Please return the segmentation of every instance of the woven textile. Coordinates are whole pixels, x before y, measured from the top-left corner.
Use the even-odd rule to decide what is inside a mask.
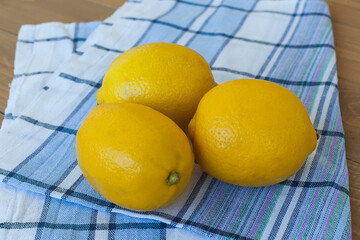
[[[54,23],[35,26],[24,26],[20,32],[16,51],[15,72],[4,122],[0,132],[0,176],[7,189],[23,189],[36,193],[36,197],[42,198],[41,213],[37,220],[32,219],[33,224],[23,224],[23,229],[36,232],[36,237],[48,239],[46,233],[60,236],[62,232],[80,233],[97,237],[97,231],[112,236],[109,232],[115,230],[120,234],[129,230],[115,226],[145,224],[143,228],[132,228],[140,239],[142,232],[152,229],[147,235],[157,239],[176,229],[184,229],[178,234],[192,234],[193,238],[198,237],[265,239],[289,238],[294,239],[351,239],[348,179],[345,155],[344,138],[339,107],[335,55],[330,16],[325,2],[315,0],[303,1],[205,0],[189,1],[149,0],[145,1],[129,1],[105,21],[79,24],[66,24]],[[211,66],[216,81],[220,83],[239,78],[259,78],[277,83],[289,89],[302,100],[320,137],[317,148],[307,159],[300,171],[283,183],[261,188],[244,188],[224,183],[209,176],[196,165],[191,181],[184,194],[167,207],[155,211],[139,212],[124,209],[105,200],[87,183],[77,165],[74,146],[77,130],[88,113],[96,104],[96,94],[108,65],[118,55],[134,46],[157,41],[172,42],[187,46],[201,53]],[[67,229],[48,226],[62,226],[54,208],[68,205],[82,213],[62,217],[62,221],[71,223]],[[17,228],[13,221],[0,224],[2,229]],[[75,224],[81,224],[82,231],[74,229],[80,227]],[[108,219],[100,222],[101,216]]]

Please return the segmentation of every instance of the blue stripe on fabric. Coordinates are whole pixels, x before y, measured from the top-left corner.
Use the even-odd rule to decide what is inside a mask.
[[[146,36],[147,36],[150,31],[153,27],[155,22],[157,21],[163,17],[171,13],[171,12],[175,7],[176,9],[177,3],[177,1],[168,11],[154,19],[153,20],[154,22],[151,22],[150,26],[148,26],[148,27],[138,40],[137,39],[136,43],[132,46],[135,47],[139,45],[141,45],[141,44]],[[126,19],[128,18],[123,18]]]
[[[75,23],[74,36],[74,38],[82,38],[87,39],[90,34],[100,25],[100,22],[96,21],[92,21],[94,22],[80,23]],[[83,52],[78,50],[79,48],[83,43],[84,42],[80,42],[76,41],[78,42],[74,42],[73,49],[73,53],[74,53],[80,56],[83,55]]]
[[[83,175],[81,175],[72,185],[69,189],[66,190],[66,191],[61,198],[64,199],[65,199],[70,196],[75,192],[75,190],[80,183],[85,179]]]
[[[218,229],[208,226],[207,225],[194,222],[189,219],[185,223],[189,225],[198,227],[210,232],[218,234],[223,236],[227,236],[227,234],[229,234],[233,237],[241,237],[240,235],[236,234],[228,233]],[[81,199],[83,199],[89,202],[95,203],[101,206],[105,207],[109,206],[110,202],[95,198],[89,195],[83,193],[75,192],[74,191],[73,195]],[[18,179],[23,182],[27,182],[39,187],[47,189],[51,188],[50,187],[50,185],[43,182],[34,180],[17,173],[14,173],[14,178]],[[157,215],[163,217],[170,218],[174,218],[174,216],[171,216],[167,214],[158,212],[154,212],[148,211],[150,212],[143,212],[144,214],[148,214],[146,213]],[[9,175],[10,172],[6,170],[0,168],[0,174],[5,175]],[[57,188],[57,191],[61,192],[65,192],[65,189]],[[314,188],[318,187],[322,187],[320,186],[308,186]],[[305,185],[305,181],[304,183],[299,185],[299,187]],[[327,187],[333,187],[331,186],[324,186]],[[130,210],[129,210],[127,211],[134,212]],[[290,188],[293,189],[297,189],[295,188]]]
[[[37,149],[33,152],[24,160],[10,172],[9,172],[3,180],[4,183],[7,183],[10,179],[15,177],[16,179],[21,181],[21,180],[16,178],[16,172],[23,168],[34,156],[36,156],[46,145],[46,144],[52,140],[58,132],[54,130],[53,134],[52,134],[40,145],[38,149]],[[39,185],[37,184],[29,183],[37,186]]]
[[[185,29],[189,28],[193,23],[206,9],[205,7],[192,7],[190,8],[186,5],[181,3],[175,2],[176,6],[171,10],[171,14],[167,14],[158,19],[171,24],[177,24]],[[164,25],[152,24],[151,28],[151,34],[147,34],[142,38],[141,42],[136,43],[139,45],[151,42],[156,42],[160,41],[165,42],[175,42],[186,32],[182,30],[174,28]],[[184,12],[186,12],[186,17],[184,17]],[[209,1],[207,0],[206,3]]]
[[[197,16],[193,18],[193,20],[189,22],[189,23],[186,27],[187,29],[192,26],[194,22],[209,8],[206,7],[211,6],[209,5],[213,2],[210,3],[210,1],[208,5],[204,5],[204,7],[202,11],[199,11],[198,15]],[[175,44],[186,32],[187,31],[182,31],[181,34],[178,35],[178,37],[176,37],[173,41]],[[214,1],[216,0],[212,0]]]
[[[95,190],[86,179],[82,176],[77,180],[75,179],[76,181],[69,191],[68,190],[70,189],[67,189],[65,194],[63,194],[62,199],[66,198],[68,202],[69,201],[75,202],[79,202],[79,197],[78,196],[77,194],[83,194],[91,196],[95,199],[98,199],[102,201],[107,202],[107,206],[103,205],[103,207],[105,207],[107,211],[113,211],[113,209],[125,209],[121,207],[116,205],[114,207],[114,203],[112,203],[108,201]],[[86,199],[82,199],[86,201],[80,201],[80,202],[84,202],[85,206],[86,205],[88,204]]]
[[[310,52],[309,52],[302,54],[303,56],[303,64],[299,63],[303,66],[304,64],[307,69],[306,73],[302,77],[306,79],[311,79],[315,78],[316,79],[320,76],[315,73],[318,72],[318,67],[323,68],[324,64],[328,64],[331,60],[332,56],[332,54],[326,53],[326,49],[322,49],[319,51],[314,51],[311,57]],[[319,39],[320,42],[325,43],[325,42],[329,43],[329,37],[332,36],[332,29],[328,28],[326,36],[321,40]],[[310,60],[311,61],[315,62],[319,62],[321,64],[309,64]],[[291,72],[290,74],[293,74],[297,68],[295,68],[300,66],[296,66]],[[324,57],[325,55],[326,59],[322,59],[321,57]],[[292,56],[291,53],[288,55]],[[307,67],[306,65],[308,63]]]
[[[79,23],[75,23],[74,35],[74,39],[76,39],[78,35],[79,27]],[[82,53],[77,51],[77,45],[75,41],[73,45],[73,50],[72,52],[77,54],[78,55],[82,55]]]
[[[313,48],[330,48],[334,50],[336,50],[334,46],[330,44],[304,44],[300,45],[284,44],[274,43],[263,41],[252,39],[241,37],[235,37],[235,36],[219,32],[215,32],[195,31],[190,29],[184,28],[178,25],[166,22],[160,20],[143,18],[127,17],[122,17],[125,19],[137,21],[141,21],[152,22],[152,23],[165,25],[170,27],[196,34],[210,36],[217,36],[227,38],[234,39],[247,42],[255,43],[264,45],[273,46],[284,48],[304,49]]]
[[[343,210],[345,207],[346,209],[347,214],[342,214],[341,218],[340,219],[337,223],[337,225],[332,229],[336,229],[336,231],[333,236],[333,239],[352,239],[349,237],[345,238],[347,237],[341,236],[345,233],[351,232],[351,230],[345,230],[345,229],[351,220],[350,218],[351,216],[350,204],[350,200],[349,198],[345,201],[347,201],[347,204],[344,204],[344,206],[341,212],[345,212]],[[338,228],[339,224],[341,224],[340,227],[339,226]]]
[[[101,22],[97,21],[94,21],[90,22],[82,22],[78,23],[78,27],[76,35],[79,38],[85,38],[87,39],[92,32],[99,26]],[[76,43],[80,45],[76,46],[78,47],[83,43]]]
[[[24,160],[16,167],[5,177],[3,181],[4,183],[8,182],[11,177],[18,171],[27,164],[30,160],[41,152],[45,147],[58,133],[58,131],[54,131],[39,147]],[[65,120],[61,126],[64,126],[81,108],[89,99],[96,92],[96,88],[93,88],[84,98],[74,110],[70,114]],[[97,83],[100,84],[102,80],[101,80]]]
[[[267,187],[265,188],[261,188],[257,189],[257,193],[255,197],[253,199],[252,197],[251,205],[247,207],[247,213],[244,219],[254,219],[253,221],[255,221],[259,216],[259,212],[263,210],[264,207],[269,207],[265,205],[266,201],[266,199],[272,199],[271,196],[271,192],[273,187]],[[253,223],[252,221],[243,221],[240,226],[239,230],[237,231],[242,232],[248,232],[251,227]],[[262,201],[257,201],[257,199],[262,199]],[[271,212],[268,213],[271,214]]]
[[[325,41],[331,43],[332,37],[331,20],[323,18],[315,20],[311,18],[302,18],[302,23],[298,31],[294,32],[294,37],[291,39],[295,42],[304,43],[320,43]],[[315,5],[306,3],[304,10],[317,8],[323,11],[328,9],[327,5],[324,3],[317,4]],[[308,29],[312,29],[311,33]],[[292,44],[292,41],[288,42]]]
[[[296,188],[290,188],[283,205],[281,208],[279,213],[275,221],[275,223],[270,233],[269,238],[270,239],[275,239],[276,236],[279,230],[281,224],[290,205],[290,203],[293,199],[294,193],[295,195]],[[325,96],[327,95],[329,88],[329,86],[325,86],[323,96],[324,96],[320,101],[317,113],[315,117],[314,126],[317,127],[321,117],[323,110],[325,100]],[[334,66],[329,77],[327,81],[332,81],[335,75],[336,71],[336,69],[335,64]],[[322,148],[325,141],[324,139],[319,139],[318,142],[318,149]],[[296,175],[295,174],[295,179],[299,178],[302,175],[303,169],[300,169]],[[320,154],[321,156],[321,151],[317,151],[314,157],[314,159],[319,159]]]
[[[26,73],[16,74],[15,73],[14,78],[19,78],[25,76],[32,76],[37,75],[48,74],[52,74],[55,72],[53,71],[39,71],[37,72]]]
[[[32,124],[46,128],[52,130],[60,132],[67,133],[72,135],[76,135],[77,131],[78,130],[68,128],[61,126],[54,125],[43,122],[41,122],[35,119],[25,116],[21,115],[20,117],[13,116],[11,113],[4,115],[6,116],[5,119],[14,119],[19,118]],[[343,138],[345,137],[343,132],[332,131],[328,130],[320,130],[316,129],[317,133],[324,136],[337,136]]]
[[[89,230],[89,234],[87,239],[90,240],[94,240],[95,238],[95,231],[97,227],[97,218],[98,212],[97,210],[93,210],[91,211],[90,224],[88,230]]]
[[[209,61],[209,65],[212,66],[213,66],[214,62],[215,62],[219,55],[230,41],[233,38],[227,38],[222,44],[220,48],[219,47],[217,51],[215,54]],[[249,12],[245,14],[238,25],[232,32],[230,35],[233,36],[239,31],[245,22],[248,16],[249,16]],[[251,6],[249,11],[251,11],[256,7],[257,1],[255,1],[252,6]],[[231,20],[231,19],[232,18],[228,19]]]
[[[323,158],[317,159],[317,163],[311,166],[312,176],[309,180],[314,181],[319,181],[319,177],[322,177],[326,180],[333,182],[339,182],[343,186],[348,187],[348,176],[346,166],[345,151],[344,140],[339,137],[329,137],[324,147],[327,154],[329,154],[327,158]],[[333,101],[333,106],[329,108],[330,114],[329,113],[330,118],[324,120],[330,124],[327,126],[341,125],[341,121],[339,108],[334,106],[338,106],[338,94],[333,94],[331,101]],[[322,207],[323,202],[319,203],[317,201],[316,206],[317,208]],[[328,166],[331,165],[328,171],[324,171],[324,167]],[[338,147],[332,148],[335,144]],[[340,196],[337,193],[334,197]]]
[[[77,130],[60,126],[58,126],[42,122],[39,122],[38,120],[28,117],[24,116],[20,116],[19,118],[29,123],[52,130],[69,134],[76,135],[77,131]],[[345,138],[345,136],[343,132],[332,131],[328,130],[320,130],[316,129],[316,132],[321,135],[326,136],[334,136],[338,137]],[[6,118],[4,119],[14,119],[18,117],[14,117],[10,112],[10,114],[6,114]]]
[[[337,84],[327,81],[328,82],[310,81],[295,81],[280,79],[272,77],[262,76],[257,76],[254,74],[248,72],[240,71],[235,70],[223,67],[212,67],[211,69],[214,71],[223,71],[232,73],[245,76],[252,78],[268,80],[276,83],[285,85],[314,86],[326,85],[333,86],[336,88],[338,88]],[[61,73],[60,76],[79,83],[85,83],[91,86],[91,85],[95,85],[94,87],[98,88],[101,87],[101,84],[94,84],[94,82],[87,80],[79,79],[68,74]],[[104,47],[101,47],[95,46],[105,51],[112,51],[120,53],[124,52],[116,49],[108,49]],[[6,119],[10,118],[12,117],[4,115]],[[35,75],[39,73],[31,73],[33,74],[28,74],[30,75]],[[48,72],[50,74],[54,72]]]
[[[108,240],[114,240],[115,238],[116,221],[116,214],[114,213],[110,213],[110,217],[108,227]]]
[[[167,227],[165,223],[161,222],[160,223],[160,240],[166,240],[166,231]]]
[[[49,195],[62,183],[74,168],[78,165],[76,160],[62,173],[64,174],[61,174],[60,178],[56,181],[55,182],[45,193],[45,195]]]
[[[51,197],[47,196],[46,195],[45,200],[43,206],[43,207],[40,218],[37,228],[35,236],[35,240],[40,240],[41,238],[44,227],[44,223],[47,217],[49,210],[51,201]]]
[[[317,130],[317,133],[324,136],[334,136],[344,138],[344,136],[345,138],[344,133],[335,131],[319,130]]]
[[[114,210],[117,206],[115,204],[111,204],[107,207],[106,211],[109,212],[113,212],[113,208]]]
[[[122,53],[125,52],[120,50],[108,48],[97,44],[93,44],[95,45],[91,45],[94,47],[102,50],[107,51],[118,53]]]
[[[17,118],[17,116],[15,116],[11,113],[8,113],[4,115],[4,119],[6,119],[13,120]]]
[[[44,176],[47,176],[46,180],[48,184],[53,185],[53,188],[46,192],[50,194],[62,181],[61,179],[68,177],[63,174],[70,173],[72,167],[75,167],[76,163],[76,155],[74,146],[76,141],[75,135],[67,134],[59,134],[51,140],[36,156],[31,159],[31,164],[28,164],[18,171],[18,173],[23,174],[27,176],[31,174],[35,179],[40,181],[44,181]],[[72,129],[78,129],[82,122],[82,118],[77,117],[73,117],[70,124],[66,124],[65,128],[66,127]],[[94,106],[93,101],[94,98],[91,98],[91,100],[85,103],[79,111],[80,114],[76,114],[76,116],[87,115],[88,111],[83,110],[87,108],[90,102],[92,104],[89,106]],[[53,174],[48,174],[50,172]],[[72,166],[70,169],[69,166]]]
[[[196,198],[200,190],[206,179],[208,175],[204,172],[203,172],[201,176],[197,182],[194,188],[189,196],[187,200],[183,206],[180,210],[177,215],[173,220],[173,221],[178,223],[183,221],[182,217],[183,217],[193,202]]]
[[[44,181],[44,176],[46,176],[46,182],[51,186],[48,190],[44,192],[50,194],[57,189],[57,188],[61,183],[67,176],[65,174],[71,172],[71,168],[76,167],[76,159],[75,144],[76,140],[75,135],[62,134],[58,134],[37,156],[31,159],[31,164],[28,164],[20,169],[17,173],[27,176],[32,176],[33,179],[41,181]],[[12,183],[11,179],[8,183]],[[24,184],[20,183],[20,185],[28,185]],[[76,178],[71,180],[76,181]]]
[[[202,25],[198,31],[202,31],[203,29],[208,23],[213,16],[218,10],[218,8],[216,8],[214,12],[209,16],[207,18]],[[195,34],[186,42],[185,46],[189,46],[195,38],[196,36],[196,34]],[[185,32],[190,32],[189,30],[191,29],[187,28],[187,29],[183,31]]]
[[[315,86],[326,85],[333,86],[336,88],[338,88],[337,84],[327,81],[328,82],[310,81],[295,81],[280,79],[272,77],[264,76],[257,76],[254,74],[248,72],[240,71],[235,70],[223,67],[212,67],[211,69],[214,71],[223,71],[232,73],[249,77],[251,78],[268,80],[276,83],[285,85],[306,86]],[[69,74],[61,73],[59,76],[73,81],[79,83],[84,83],[97,88],[101,87],[100,83],[96,84],[93,82],[89,80],[80,79],[70,75]],[[111,50],[104,47],[97,47],[100,49],[106,51],[112,51],[121,53],[124,52],[116,49],[111,49]]]
[[[178,2],[176,3],[176,7],[172,9],[171,14],[172,15],[168,14],[161,17],[161,20],[167,22],[179,25],[184,27],[189,25],[199,14],[205,10],[212,0],[206,0],[202,2],[207,3],[203,5],[205,6],[195,6],[190,8],[185,4]],[[186,17],[184,17],[184,13],[186,13]]]
[[[81,56],[85,53],[84,52],[77,50],[74,52],[73,53],[79,56]]]
[[[217,34],[210,38],[206,36],[212,36],[200,33],[219,33],[223,34],[227,36],[231,36],[234,31],[248,14],[227,9],[216,8],[214,12],[209,16],[199,30],[196,31],[188,29],[187,31],[191,33],[195,33],[186,45],[201,54],[209,64],[211,67],[211,61],[214,57],[222,48],[225,42],[228,41],[228,38]],[[251,1],[243,1],[244,7],[251,9],[257,2]],[[219,20],[221,22],[226,22],[226,24],[218,24]],[[236,21],[233,20],[236,19]]]
[[[273,57],[277,51],[278,49],[279,48],[275,46],[272,50],[270,54],[262,66],[256,78],[259,78],[263,73]],[[284,41],[291,27],[292,26],[295,19],[295,17],[291,17],[291,18],[284,32],[279,41],[279,44],[282,44]],[[297,1],[295,8],[294,13],[297,13],[298,9],[299,9],[300,1]]]
[[[246,76],[252,78],[257,78],[261,79],[266,80],[280,84],[286,85],[305,86],[321,86],[319,85],[333,86],[336,88],[338,88],[337,84],[334,83],[330,81],[323,82],[315,81],[294,81],[281,79],[272,77],[264,76],[257,76],[254,74],[242,71],[239,71],[227,68],[221,67],[212,67],[211,69],[214,71],[223,71],[241,75]]]
[[[74,39],[76,39],[78,35],[77,36],[79,28],[79,23],[75,23],[74,35]],[[74,41],[73,48],[73,52],[72,50],[73,53],[76,52],[77,47],[75,42]]]
[[[293,187],[310,188],[326,187],[330,187],[338,190],[346,194],[347,195],[349,195],[349,191],[347,188],[340,185],[336,183],[331,181],[315,182],[302,181],[290,180],[286,180],[283,182],[279,183],[279,184]]]
[[[46,190],[52,188],[52,185],[30,178],[18,173],[16,173],[12,171],[11,172],[0,168],[0,174],[6,176],[10,176],[8,175],[12,174],[12,177],[20,182],[24,182],[42,189]],[[72,195],[80,199],[86,200],[86,201],[103,207],[107,207],[112,204],[111,203],[107,201],[97,198],[87,194],[78,192],[74,192]],[[60,193],[64,193],[68,190],[66,189],[58,187],[57,187],[53,190]],[[120,209],[122,208],[118,207],[116,208]]]
[[[98,88],[102,87],[101,86],[101,83],[79,78],[66,73],[61,73],[60,72],[59,77],[61,77],[65,79],[70,80],[77,83],[86,84],[93,87]]]
[[[61,37],[56,37],[40,39],[31,40],[27,40],[19,39],[18,42],[27,43],[32,44],[36,42],[44,42],[57,41],[66,40],[70,40],[74,42],[80,41],[84,41],[87,39],[85,38],[72,38],[68,36],[63,36]]]
[[[204,205],[207,199],[207,197],[212,191],[215,185],[217,180],[214,178],[212,178],[210,183],[206,189],[206,190],[203,195],[201,199],[194,210],[190,216],[186,221],[185,224],[190,224],[188,223],[192,220],[189,219],[194,219],[199,213],[199,211]],[[201,186],[204,184],[202,183],[199,185]]]
[[[320,158],[322,151],[317,151],[315,155],[311,166],[310,167],[310,171],[308,174],[307,181],[312,179],[315,173],[316,167]],[[295,207],[295,211],[299,211],[299,209],[302,205],[302,200],[306,197],[307,193],[303,189],[300,194],[299,200],[297,202]],[[330,104],[328,109],[332,109],[334,107],[335,101],[335,97],[337,96],[337,92],[335,91],[334,90]],[[324,146],[326,142],[325,139],[320,138],[318,142],[318,149],[324,149]],[[335,78],[334,76],[336,71],[333,68],[329,77],[331,80]],[[289,226],[286,230],[285,235],[289,236],[291,233],[291,226]],[[293,212],[291,216],[291,221],[294,221],[295,218],[297,218],[298,214]],[[326,115],[326,119],[330,119],[331,117],[330,110]],[[320,113],[317,114],[320,119],[320,115],[321,116],[324,109],[320,107]],[[296,176],[295,178],[300,177],[300,175],[303,170],[301,170]],[[328,127],[328,120],[325,120],[325,124],[324,126]],[[290,197],[295,193],[291,193],[293,194],[288,197]],[[328,91],[326,88],[324,91],[326,90],[326,92]],[[317,124],[313,126],[317,127]],[[291,201],[292,199],[288,200]]]
[[[286,51],[285,50],[287,49],[283,49],[280,53],[277,59],[277,60],[272,67],[268,73],[268,76],[272,76],[272,75],[280,63],[279,63]],[[296,32],[299,28],[302,22],[303,18],[300,18],[300,19],[297,24],[293,32],[293,33],[288,42],[291,42],[294,37]],[[307,3],[306,1],[305,3],[304,8],[304,10]]]
[[[113,26],[113,23],[107,22],[101,22],[101,25],[109,26]]]
[[[40,126],[47,129],[52,130],[59,132],[68,133],[66,134],[76,135],[77,131],[77,130],[67,128],[62,126],[58,126],[39,121],[30,117],[25,116],[21,115],[19,118],[25,121],[34,125]]]
[[[300,209],[303,207],[303,200],[305,199],[308,192],[303,189],[302,190],[299,197],[299,198],[291,215],[289,219],[289,222],[295,222],[299,214]],[[314,158],[312,165],[309,169],[313,169],[313,171],[310,170],[306,180],[307,182],[311,180],[315,172],[315,167],[317,164],[317,162],[320,158],[321,151],[318,151]],[[335,99],[337,95],[337,91],[334,91],[332,96],[328,110],[326,114],[326,119],[330,119],[331,117],[331,113],[333,109],[335,103]],[[284,238],[289,238],[292,232],[293,226],[289,225],[286,229],[284,234]],[[323,140],[320,137],[320,142],[318,148],[319,148],[323,150],[326,149],[323,147],[325,143],[325,140],[321,141]],[[324,127],[329,127],[329,121],[325,121]],[[320,143],[321,143],[322,146],[320,147]]]
[[[210,183],[205,192],[202,198],[196,208],[191,215],[188,220],[186,220],[185,224],[188,225],[192,225],[192,220],[190,219],[194,219],[195,216],[199,215],[200,209],[204,206],[205,206],[206,201],[209,201],[208,197],[213,191],[214,186],[218,183],[220,182],[214,178],[213,178]],[[206,231],[230,238],[241,239],[252,239],[240,235],[235,233],[226,232],[209,226],[199,223],[197,223],[199,228],[199,226],[200,226],[206,230]]]
[[[266,10],[250,10],[242,8],[236,7],[229,5],[223,4],[218,5],[220,6],[213,6],[211,5],[207,7],[214,8],[227,8],[233,10],[241,11],[244,12],[263,13],[267,13],[276,14],[294,17],[301,16],[299,17],[310,16],[322,16],[330,19],[331,18],[330,15],[323,13],[319,12],[315,12],[299,13],[300,14],[294,13],[282,12],[278,11]],[[190,5],[201,6],[207,6],[204,4],[191,2],[183,0],[176,0],[179,2]]]
[[[2,222],[0,225],[0,229],[28,229],[37,228],[39,224],[44,228],[51,229],[71,230],[78,231],[87,231],[93,227],[89,224],[75,223],[71,224],[69,223],[65,223],[41,222]],[[115,223],[111,226],[111,230],[115,230],[138,229],[160,229],[164,228],[173,229],[176,227],[168,225],[154,222],[153,223],[137,222],[130,223]],[[100,223],[95,225],[95,230],[109,230],[109,224],[104,223]]]
[[[290,206],[290,202],[293,201],[293,197],[295,193],[298,188],[296,187],[291,187],[282,206],[276,219],[273,227],[270,232],[269,239],[275,239],[280,228],[282,222]],[[318,141],[318,149],[322,148],[325,142],[325,139],[320,138]],[[299,178],[302,175],[303,169],[301,169],[296,173],[295,178]],[[321,151],[316,151],[314,159],[318,158],[321,153]],[[304,198],[304,196],[300,196],[299,199],[301,202]],[[315,187],[313,186],[309,185],[311,186],[309,187]],[[329,187],[333,187],[335,186],[331,186]],[[297,186],[300,187],[300,186],[301,185]]]

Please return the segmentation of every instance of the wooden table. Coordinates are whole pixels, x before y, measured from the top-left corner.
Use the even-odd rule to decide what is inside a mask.
[[[360,239],[360,76],[360,0],[328,0],[332,17],[332,21],[334,30],[339,81],[340,99],[341,110],[345,134],[347,164],[348,164],[350,179],[350,191],[352,222],[353,239]],[[8,85],[11,81],[13,77],[13,71],[14,55],[18,30],[22,24],[37,24],[43,22],[55,21],[66,22],[80,22],[98,20],[103,20],[114,12],[125,0],[17,0],[0,0],[0,119],[1,124],[8,96],[9,89]]]

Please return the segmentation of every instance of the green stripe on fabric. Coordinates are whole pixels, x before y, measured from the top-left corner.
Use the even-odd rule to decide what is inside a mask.
[[[323,199],[326,192],[321,189],[320,190],[316,189],[314,189],[310,194],[310,196],[306,199],[310,199],[310,201],[305,201],[303,202],[307,202],[306,205],[304,213],[301,218],[299,225],[301,227],[297,228],[294,238],[297,239],[300,230],[304,225],[305,227],[304,222],[306,215],[306,214],[309,210],[310,204],[316,192],[319,191],[319,195],[316,199]],[[321,201],[316,201],[314,205],[314,207],[311,212],[310,221],[305,225],[307,226],[305,232],[309,232],[312,227],[313,227],[314,221],[316,219],[319,207],[321,203]],[[326,147],[325,153],[326,155],[324,159],[329,159],[329,156],[330,150],[334,140],[336,141],[340,138],[333,139],[335,138],[331,138],[328,143]],[[320,181],[320,176],[322,175],[323,171],[325,168],[323,167],[317,175],[318,176],[315,180]],[[330,129],[334,129],[334,126],[336,126],[337,122],[335,121]],[[332,171],[330,179],[332,179],[335,171]],[[338,117],[338,110],[336,113],[336,117]],[[333,114],[330,115],[331,119]],[[331,171],[331,168],[329,168],[329,171]],[[330,111],[333,110],[332,108]]]
[[[242,217],[248,211],[248,207],[250,202],[250,200],[254,198],[256,192],[254,191],[249,190],[250,192],[245,200],[243,206],[242,204],[241,210],[240,210],[236,219],[233,224],[229,232],[238,232],[235,230],[237,230],[242,222],[241,221],[243,220]]]
[[[340,195],[335,208],[334,213],[331,218],[329,227],[330,231],[327,232],[326,238],[328,238],[329,233],[331,233],[330,239],[333,239],[334,234],[335,234],[336,227],[339,222],[339,217],[340,219],[342,210],[345,206],[346,201],[347,197],[345,197],[342,195]],[[333,124],[332,125],[331,129],[336,129],[336,126],[340,117],[340,112],[337,108],[335,111],[335,120]],[[339,144],[336,145],[339,146]],[[337,159],[339,158],[334,158]],[[340,210],[341,208],[341,212]]]
[[[318,79],[323,79],[324,77],[325,72],[329,66],[329,63],[332,58],[333,58],[334,54],[335,53],[330,51],[328,55],[326,57],[323,66],[327,66],[322,68]],[[312,51],[311,62],[310,60],[308,65],[313,66],[314,59],[318,58],[317,57],[317,56],[321,56],[324,51],[326,51],[325,49],[321,50],[320,48],[319,51]],[[326,34],[330,29],[331,32],[331,26],[329,25],[330,21],[328,21],[327,27],[324,27],[320,35],[319,42],[324,42]],[[307,108],[310,114],[314,106],[313,104],[319,91],[319,88],[316,88],[315,91],[312,96],[310,101],[311,103]],[[303,76],[305,74],[309,68],[307,67],[308,68],[304,68]]]
[[[341,237],[341,239],[351,239],[351,216],[350,212],[349,212],[345,228],[344,229],[343,233]]]
[[[229,190],[230,190],[230,194],[226,194],[228,193],[225,191],[225,195],[227,195],[227,198],[223,205],[224,206],[229,206],[231,205],[231,201],[233,201],[234,197],[233,198],[234,192],[231,192],[232,187],[230,186],[228,186],[228,189],[226,187],[225,189]],[[220,217],[217,217],[213,223],[214,226],[217,226],[218,223],[224,220]],[[227,211],[227,208],[222,207],[220,212],[219,212],[218,216],[222,216],[224,213],[224,211]]]
[[[319,79],[323,79],[325,73],[329,66],[331,68],[333,67],[328,65],[332,58],[335,57],[333,52],[330,52],[330,53],[326,59],[324,65],[328,66],[323,68],[322,69],[320,73]],[[309,105],[307,107],[309,113],[311,113],[314,106],[314,103],[317,96],[319,92],[319,88],[315,88],[315,90],[311,98]],[[331,69],[330,70],[331,72]]]
[[[329,222],[330,222],[329,229],[327,232],[325,239],[333,239],[335,232],[337,224],[338,225],[341,214],[342,211],[345,206],[346,201],[347,197],[344,197],[342,194],[340,195],[335,208],[334,213],[331,218]]]
[[[210,214],[206,222],[205,221],[205,225],[214,226],[216,226],[213,221],[215,220],[213,219],[218,219],[218,217],[217,216],[222,214],[224,212],[220,211],[219,213],[219,208],[222,209],[224,208],[221,208],[223,205],[224,200],[227,196],[228,195],[223,193],[226,192],[227,188],[226,187],[219,190],[223,190],[218,194],[221,194],[222,196],[219,202],[217,202],[216,207]]]
[[[259,239],[262,235],[265,228],[269,221],[269,219],[277,202],[279,199],[279,197],[282,192],[285,185],[280,185],[281,187],[280,186],[276,192],[276,195],[275,195],[273,200],[269,207],[269,209],[263,217],[260,227],[256,234],[255,239]]]

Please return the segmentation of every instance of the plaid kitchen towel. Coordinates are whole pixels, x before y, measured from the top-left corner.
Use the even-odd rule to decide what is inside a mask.
[[[15,72],[10,99],[15,96],[19,99],[12,104],[10,100],[3,127],[0,133],[0,172],[2,181],[13,187],[39,193],[51,202],[59,201],[63,204],[79,204],[93,211],[115,217],[110,224],[121,224],[123,214],[156,223],[163,222],[164,229],[179,228],[195,232],[204,236],[235,239],[240,238],[258,239],[297,238],[317,239],[321,238],[340,239],[351,239],[350,211],[347,170],[345,157],[344,140],[339,107],[335,57],[330,17],[326,3],[315,0],[304,1],[204,0],[190,1],[150,0],[146,1],[129,1],[103,22],[94,25],[88,38],[80,24],[73,24],[74,34],[66,35],[56,35],[62,32],[33,31],[19,36],[17,55],[21,57],[20,49],[27,45],[49,57],[27,59],[25,72]],[[305,164],[298,173],[280,184],[261,188],[247,188],[234,186],[214,179],[203,172],[197,165],[190,183],[184,194],[169,206],[155,211],[139,212],[124,209],[108,202],[92,189],[82,175],[76,163],[74,144],[76,131],[87,114],[96,104],[95,96],[107,67],[115,57],[128,49],[141,44],[158,41],[172,42],[188,46],[202,54],[211,66],[217,83],[239,78],[259,78],[275,82],[289,89],[302,100],[320,137],[316,151],[309,156]],[[53,64],[52,60],[61,54],[61,44],[73,45],[72,53],[60,56],[62,63]],[[37,229],[46,229],[47,214],[50,208],[44,204]],[[96,224],[90,222],[83,231],[97,231]],[[30,94],[31,89],[37,94]],[[48,223],[55,223],[53,218]]]

